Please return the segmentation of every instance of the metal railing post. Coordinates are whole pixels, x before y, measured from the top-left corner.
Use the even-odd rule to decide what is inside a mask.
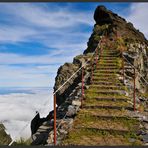
[[[91,76],[90,83],[92,83],[93,75],[93,60],[91,60]]]
[[[82,67],[82,85],[81,92],[82,90],[81,103],[81,107],[82,109],[82,105],[84,97],[84,67]]]
[[[97,70],[98,58],[98,49],[96,47],[96,68]]]
[[[54,145],[56,145],[56,135],[57,137],[56,132],[56,94],[54,94]]]
[[[123,53],[123,49],[121,49],[122,51],[122,70],[123,80],[123,84],[125,80],[124,71],[124,64]]]
[[[134,111],[136,111],[136,91],[135,88],[136,90],[135,85],[136,87],[135,82],[136,76],[135,75],[136,71],[135,73],[135,67],[134,69],[134,84],[133,97],[133,106],[134,104],[133,108],[134,106]]]

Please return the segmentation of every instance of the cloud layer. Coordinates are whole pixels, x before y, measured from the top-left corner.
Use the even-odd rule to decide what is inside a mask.
[[[44,89],[39,89],[35,88],[33,89],[29,89],[27,90],[33,93],[13,93],[2,95],[0,95],[0,112],[1,112],[0,116],[0,120],[5,126],[7,131],[11,136],[13,139],[17,139],[21,137],[26,138],[30,137],[31,133],[30,127],[30,123],[34,116],[36,111],[39,111],[41,115],[41,117],[46,117],[49,111],[53,109],[52,92],[52,90]],[[22,89],[17,89],[19,90],[14,90],[20,92],[18,91]]]

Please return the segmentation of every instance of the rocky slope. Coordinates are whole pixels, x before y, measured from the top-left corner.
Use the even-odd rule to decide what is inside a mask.
[[[140,105],[142,100],[143,110],[144,112],[148,106],[148,88],[144,80],[148,81],[148,42],[144,36],[139,30],[135,29],[132,23],[129,23],[124,19],[107,9],[103,6],[98,6],[95,11],[94,16],[96,23],[94,26],[93,32],[88,42],[88,48],[85,50],[83,55],[80,55],[74,58],[73,63],[66,63],[58,69],[57,75],[55,81],[54,89],[55,91],[76,71],[81,67],[84,62],[88,61],[88,65],[85,66],[84,81],[85,85],[85,89],[88,89],[90,84],[90,73],[91,69],[90,62],[92,54],[96,48],[102,36],[108,37],[108,44],[109,42],[108,48],[117,49],[121,50],[122,49],[124,57],[126,57],[128,61],[130,61],[140,73],[136,72],[136,90],[137,88],[136,98]],[[78,72],[69,82],[65,84],[63,88],[59,90],[56,94],[57,100],[57,123],[60,123],[58,131],[58,137],[57,141],[61,143],[61,139],[67,135],[68,131],[73,125],[73,119],[76,115],[80,108],[81,104],[81,72]],[[34,140],[33,144],[52,144],[53,136],[53,112],[51,112],[37,127],[34,134]],[[129,69],[125,69],[125,80],[122,85],[127,86],[128,90],[127,95],[132,99],[133,81],[133,70]],[[142,120],[148,120],[146,115],[136,115]],[[107,80],[103,77],[103,84],[105,84]],[[130,65],[125,61],[125,67]],[[66,118],[63,120],[61,120],[65,115],[66,113]],[[135,116],[132,112],[130,116]],[[121,58],[121,54],[117,55]],[[99,52],[101,48],[98,48]]]
[[[11,141],[12,140],[10,136],[6,134],[8,133],[5,132],[5,128],[3,124],[0,124],[0,145],[8,145]]]

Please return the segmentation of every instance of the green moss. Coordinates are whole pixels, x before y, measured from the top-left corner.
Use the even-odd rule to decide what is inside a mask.
[[[20,139],[16,141],[13,145],[14,146],[20,146],[18,145],[23,146],[27,146],[31,145],[32,140],[30,139],[32,138],[25,140],[27,139],[20,138]]]

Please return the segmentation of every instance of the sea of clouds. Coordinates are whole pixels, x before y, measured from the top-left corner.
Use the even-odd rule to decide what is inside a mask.
[[[53,99],[52,95],[53,91],[51,88],[9,88],[5,89],[0,89],[0,122],[3,123],[6,128],[6,132],[11,135],[12,139],[16,140],[17,139],[21,138],[21,137],[25,139],[29,138],[31,136],[30,123],[36,113],[36,111],[39,111],[41,117],[46,117],[50,110],[51,111],[53,108]]]

